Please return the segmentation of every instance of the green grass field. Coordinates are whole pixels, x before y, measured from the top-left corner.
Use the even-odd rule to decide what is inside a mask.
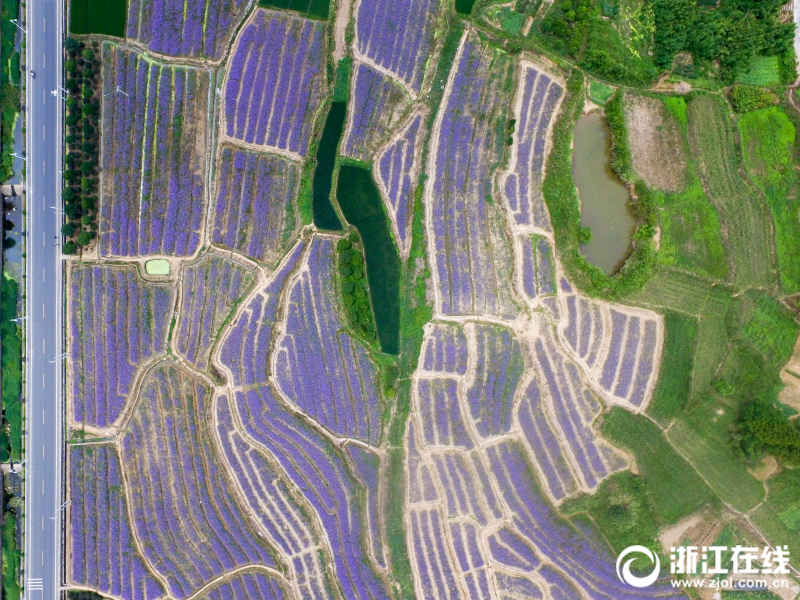
[[[769,86],[781,84],[780,65],[780,61],[778,56],[772,56],[768,57],[760,56],[756,56],[752,61],[747,71],[737,78],[737,82],[749,85],[762,86]]]
[[[665,328],[666,332],[662,360],[658,382],[648,409],[648,414],[659,422],[666,424],[678,416],[690,397],[692,380],[693,362],[698,326],[698,321],[694,317],[671,311],[665,313]]]
[[[10,512],[5,512],[2,527],[2,562],[4,597],[8,600],[19,600],[21,593],[19,582],[17,580],[17,575],[19,568],[21,555],[19,550],[16,545],[16,526],[17,520],[15,515]]]
[[[726,325],[727,308],[730,301],[730,291],[723,288],[713,287],[700,316],[694,366],[694,373],[692,387],[692,396],[696,397],[706,393],[711,383],[716,377],[716,372],[724,357],[728,341],[728,333]]]
[[[800,530],[788,527],[785,521],[785,517],[789,512],[798,510],[798,504],[800,500],[800,470],[795,469],[791,470],[785,470],[766,481],[769,493],[765,502],[752,516],[752,520],[764,533],[771,540],[778,544],[788,544],[792,548],[800,547]],[[791,563],[796,567],[800,567],[800,557],[795,553],[791,553]]]
[[[9,438],[11,456],[17,461],[21,460],[22,442],[22,402],[21,398],[22,366],[21,361],[22,343],[19,325],[9,320],[18,317],[16,307],[18,291],[18,284],[15,280],[4,274],[0,283],[0,335],[2,343],[2,400],[6,418],[10,427],[10,434]],[[7,450],[4,446],[0,451],[2,460],[7,460],[5,454]]]
[[[739,160],[728,106],[724,99],[706,94],[700,94],[690,102],[688,108],[690,151],[705,190],[717,211],[724,236],[723,241],[734,282],[741,288],[770,285],[774,279],[771,252],[771,227],[757,194],[742,180],[739,168]]]
[[[70,32],[74,34],[99,34],[120,37],[125,37],[125,30],[127,7],[126,0],[71,0],[70,5]]]
[[[739,117],[738,123],[742,141],[744,164],[749,174],[761,189],[767,201],[775,228],[775,241],[780,283],[786,294],[800,291],[800,223],[798,216],[800,205],[798,179],[793,166],[793,158],[796,135],[795,126],[778,106],[747,113]]]
[[[667,308],[697,316],[699,317],[707,299],[711,292],[711,284],[695,275],[662,267],[657,269],[654,275],[642,289],[629,296],[627,300],[657,308]]]
[[[596,103],[601,105],[606,103],[610,97],[614,94],[615,89],[601,82],[595,81],[591,81],[589,87],[589,95],[591,100]]]
[[[705,504],[714,500],[714,496],[711,490],[680,455],[666,441],[659,428],[645,417],[633,414],[621,408],[614,408],[605,418],[602,424],[602,434],[613,443],[629,450],[635,455],[640,475],[645,478],[650,488],[654,511],[660,522],[665,524],[676,522],[682,518],[699,510]]]

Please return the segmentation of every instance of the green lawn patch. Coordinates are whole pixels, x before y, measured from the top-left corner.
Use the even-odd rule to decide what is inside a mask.
[[[602,426],[602,433],[609,441],[632,452],[636,458],[640,475],[646,480],[650,489],[654,513],[663,524],[670,524],[698,511],[704,504],[713,500],[714,496],[711,490],[696,473],[689,463],[674,450],[663,436],[661,430],[644,416],[636,415],[616,406],[604,419]]]
[[[2,527],[2,562],[4,597],[8,600],[19,600],[21,593],[20,587],[17,576],[19,569],[21,555],[20,551],[16,546],[16,526],[17,520],[15,515],[10,512],[5,512]]]
[[[528,17],[509,6],[502,6],[490,12],[489,16],[497,21],[501,28],[507,33],[514,36],[519,35]]]
[[[794,528],[795,521],[790,518],[788,527],[785,518],[791,513],[797,511],[800,497],[800,469],[787,469],[770,478],[766,482],[769,492],[763,505],[753,514],[752,519],[757,526],[761,529],[773,545],[788,545],[792,548],[800,547],[800,530]],[[800,567],[800,556],[790,552],[791,562],[795,567]]]
[[[74,34],[97,34],[114,36],[124,38],[127,13],[127,0],[71,0],[70,5],[70,32]]]
[[[595,81],[591,81],[589,87],[589,95],[592,101],[598,104],[602,105],[606,103],[610,97],[614,94],[615,89],[601,82]]]
[[[170,264],[168,259],[154,259],[145,262],[145,272],[150,275],[160,275],[165,276],[170,274]]]
[[[794,169],[793,158],[796,135],[795,126],[778,106],[749,112],[739,117],[738,122],[742,140],[744,164],[748,172],[765,195],[775,229],[775,240],[780,283],[786,294],[800,291],[800,223],[798,216],[800,205],[798,179]]]
[[[698,326],[697,318],[669,310],[665,315],[665,339],[659,377],[651,402],[648,408],[648,415],[665,424],[679,416],[691,394],[693,362]]]
[[[768,57],[760,56],[753,58],[747,71],[737,78],[737,82],[757,86],[769,86],[781,84],[780,61],[778,56],[772,56]]]
[[[642,289],[628,296],[629,300],[653,307],[664,307],[694,315],[699,316],[711,291],[711,285],[706,281],[690,273],[659,267],[653,276]]]
[[[791,311],[763,291],[752,290],[734,300],[737,313],[736,317],[740,323],[742,336],[763,356],[767,363],[772,365],[778,370],[788,361],[792,354],[794,344],[797,338],[800,327]]]
[[[10,320],[17,317],[17,309],[18,283],[4,273],[0,285],[0,335],[2,346],[2,401],[5,414],[5,419],[10,429],[8,442],[9,447],[4,446],[0,450],[1,458],[7,461],[10,446],[10,457],[17,461],[21,461],[22,431],[22,400],[21,396],[22,368],[21,358],[22,354],[22,342],[19,324]]]

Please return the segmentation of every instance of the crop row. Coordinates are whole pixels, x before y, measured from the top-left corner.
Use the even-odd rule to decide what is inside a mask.
[[[503,516],[499,508],[490,486],[482,486],[482,481],[487,479],[485,471],[482,464],[475,454],[468,455],[462,452],[454,452],[434,452],[431,456],[437,475],[445,494],[447,513],[448,518],[470,517],[481,526],[485,526]]]
[[[105,256],[132,256],[154,254],[185,256],[193,254],[199,247],[205,200],[206,140],[209,75],[206,71],[160,65],[132,51],[106,43],[103,47],[103,81],[104,99],[101,164],[103,175],[100,208],[100,255]]]
[[[388,145],[376,158],[378,168],[374,172],[376,180],[383,193],[401,255],[407,253],[410,248],[411,236],[411,219],[413,215],[414,190],[421,165],[421,153],[417,145],[424,134],[424,123],[422,113],[416,113],[399,133],[397,138]]]
[[[421,418],[422,434],[426,446],[431,447],[442,446],[470,448],[474,447],[474,443],[467,430],[464,417],[461,410],[458,395],[458,381],[450,378],[420,378],[416,384],[415,393],[417,409]]]
[[[291,412],[276,396],[268,384],[237,393],[235,400],[238,412],[248,435],[269,451],[295,486],[304,492],[305,498],[317,514],[329,543],[338,580],[345,598],[370,598],[377,600],[388,597],[388,590],[385,583],[377,574],[365,550],[368,545],[363,524],[367,519],[354,493],[360,485],[351,474],[343,458],[326,437],[308,425],[306,419]]]
[[[221,151],[217,171],[218,186],[211,241],[215,244],[247,256],[257,261],[273,264],[285,254],[296,235],[300,223],[294,202],[299,183],[299,169],[296,163],[277,156],[252,152],[225,145]]]
[[[305,156],[308,147],[313,118],[321,104],[325,89],[324,56],[324,23],[286,14],[258,8],[237,38],[228,72],[225,96],[225,122],[227,136],[255,145],[279,149]]]
[[[522,292],[531,303],[538,297],[550,295],[555,293],[555,263],[551,243],[545,236],[523,234],[519,236],[519,244],[521,248],[520,257],[520,271],[522,278]]]
[[[251,510],[269,536],[271,541],[280,551],[293,572],[293,578],[297,583],[300,597],[322,600],[326,598],[326,583],[325,567],[321,559],[321,544],[312,521],[305,508],[299,504],[277,468],[235,429],[233,422],[233,407],[226,396],[219,396],[216,400],[216,429],[221,443],[221,448],[232,471],[236,476]]]
[[[207,254],[199,262],[183,269],[181,283],[181,306],[177,325],[176,350],[199,370],[204,370],[208,367],[211,350],[218,331],[237,303],[254,282],[255,277],[253,273],[238,263],[214,254]]]
[[[154,355],[165,350],[169,316],[173,300],[171,288],[147,283],[140,279],[134,267],[124,267],[79,265],[70,271],[69,317],[70,331],[69,349],[70,359],[69,369],[72,393],[72,416],[75,421],[98,427],[105,427],[115,422],[123,410],[137,366]]]
[[[194,0],[188,3],[181,0],[131,0],[128,4],[126,37],[140,41],[151,51],[172,56],[201,57],[215,59],[220,57],[231,34],[235,29],[249,3],[245,0]]]
[[[376,444],[380,436],[381,403],[379,397],[377,381],[377,370],[364,347],[345,331],[337,307],[334,264],[335,248],[334,238],[314,236],[299,275],[288,285],[285,327],[277,342],[275,364],[277,384],[284,395],[308,415],[337,435],[344,437],[353,437]]]
[[[458,600],[464,596],[455,579],[456,567],[451,556],[446,547],[445,521],[438,508],[411,508],[408,512],[408,543],[416,564],[418,597],[428,600]]]
[[[387,136],[398,124],[408,106],[408,96],[404,89],[392,79],[367,64],[357,62],[353,78],[353,90],[350,96],[347,125],[342,146],[342,155],[365,161],[370,160]]]
[[[198,598],[198,600],[284,600],[292,597],[285,593],[278,580],[262,571],[247,571],[228,578]]]
[[[564,336],[570,346],[590,368],[595,366],[601,345],[605,336],[605,322],[602,310],[599,305],[576,295],[571,295],[566,297],[567,311],[567,323],[564,329]]]
[[[499,564],[523,572],[532,572],[542,563],[530,543],[509,526],[504,526],[496,531],[487,538],[488,549],[493,560]]]
[[[406,469],[409,504],[414,504],[434,502],[440,498],[434,483],[432,472],[432,465],[426,462],[422,454],[422,446],[415,433],[415,422],[412,418],[408,424],[405,448],[406,448]]]
[[[426,66],[433,49],[435,33],[435,18],[439,11],[440,2],[436,0],[415,0],[404,2],[382,2],[378,0],[359,0],[356,15],[356,43],[358,52],[392,73],[410,89],[418,93],[421,87]]]
[[[346,447],[351,460],[355,466],[355,471],[363,484],[366,491],[367,524],[369,528],[368,537],[373,557],[378,565],[382,568],[386,567],[381,534],[381,508],[379,496],[380,490],[380,475],[381,459],[376,453],[358,444],[349,442]]]
[[[468,353],[468,344],[466,334],[463,328],[457,325],[442,323],[430,323],[426,328],[422,352],[422,368],[426,371],[445,373],[456,375],[464,375],[467,369]]]
[[[503,192],[516,224],[523,226],[533,226],[548,231],[552,230],[548,213],[541,190],[544,166],[546,144],[556,110],[563,95],[563,87],[532,65],[523,62],[515,109],[516,126],[515,143],[512,148],[511,169],[502,182]]]
[[[253,535],[240,507],[234,501],[235,494],[213,447],[211,435],[206,426],[211,400],[208,387],[196,379],[187,375],[173,362],[164,361],[148,372],[139,394],[139,401],[122,439],[123,461],[130,485],[130,500],[136,529],[147,560],[166,581],[170,595],[177,599],[192,595],[209,582],[235,568],[256,564],[275,568],[276,564],[267,546]]]
[[[427,187],[427,213],[431,234],[431,252],[435,265],[436,313],[447,315],[489,315],[511,317],[514,311],[510,297],[512,261],[499,210],[491,198],[491,186],[487,185],[500,158],[497,121],[503,118],[502,90],[511,77],[511,63],[506,54],[493,49],[468,30],[464,35],[445,93],[444,104],[435,123],[429,170],[432,180]]]
[[[135,547],[129,521],[119,458],[113,446],[105,445],[71,446],[69,455],[70,499],[69,517],[70,563],[70,582],[79,586],[84,586],[123,600],[154,600],[165,595],[162,586],[147,569],[145,563]]]

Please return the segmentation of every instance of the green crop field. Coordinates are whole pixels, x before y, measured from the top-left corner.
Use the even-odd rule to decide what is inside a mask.
[[[642,289],[628,297],[629,301],[643,304],[647,306],[668,308],[697,316],[701,314],[704,305],[711,291],[711,284],[700,278],[688,273],[662,267],[657,269],[654,275]]]
[[[779,276],[782,288],[787,294],[800,291],[800,223],[798,217],[800,206],[798,179],[793,166],[793,156],[796,139],[795,127],[784,112],[777,107],[748,112],[738,119],[742,141],[744,162],[748,172],[763,192],[770,210],[775,229],[775,241]]]
[[[601,105],[606,103],[610,97],[614,94],[615,89],[603,83],[595,81],[591,81],[589,87],[589,95],[592,101]]]
[[[716,377],[716,371],[723,359],[728,342],[728,334],[726,324],[727,307],[730,301],[730,292],[723,288],[713,288],[700,317],[697,340],[697,347],[695,356],[692,392],[693,397],[706,393],[709,386]]]
[[[791,526],[787,526],[786,519],[787,514],[798,511],[798,502],[800,498],[800,471],[793,469],[784,471],[768,479],[766,483],[769,491],[766,500],[758,510],[753,513],[752,520],[769,539],[780,540],[780,544],[788,544],[792,547],[800,547],[800,530],[793,527],[794,520],[788,521]],[[800,568],[800,557],[793,553],[790,558],[793,565]]]
[[[9,438],[11,457],[18,461],[22,459],[22,402],[21,398],[22,386],[22,342],[19,325],[11,320],[17,317],[18,282],[4,273],[0,287],[0,333],[2,337],[2,400],[5,417],[10,427],[10,434]],[[2,460],[7,461],[5,439],[0,452]]]
[[[125,29],[127,9],[127,0],[73,0],[70,3],[70,32],[74,34],[99,34],[120,37],[125,37]]]
[[[737,78],[738,82],[750,85],[761,86],[770,86],[779,84],[781,81],[779,57],[775,56],[766,57],[762,56],[758,56],[753,58],[747,71]]]
[[[656,425],[643,416],[635,415],[619,408],[614,408],[605,418],[602,425],[602,434],[613,443],[628,449],[636,456],[639,472],[647,481],[650,488],[654,511],[664,523],[674,523],[682,518],[699,510],[704,504],[713,500],[713,493],[687,462],[669,445]]]
[[[667,423],[679,415],[691,394],[693,359],[698,327],[698,322],[694,317],[670,311],[665,314],[665,340],[658,383],[648,409],[648,414],[660,422]]]
[[[739,287],[768,286],[774,279],[771,252],[771,227],[767,216],[756,193],[742,180],[739,168],[739,160],[728,106],[724,99],[702,93],[689,103],[688,109],[690,150],[705,190],[717,211],[723,233],[723,242],[734,281]]]

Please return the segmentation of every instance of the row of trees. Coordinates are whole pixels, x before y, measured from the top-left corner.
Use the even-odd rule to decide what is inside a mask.
[[[76,254],[79,249],[90,245],[97,235],[97,205],[100,102],[98,96],[100,63],[98,59],[98,42],[92,42],[90,46],[69,37],[66,44],[67,56],[65,67],[67,74],[65,85],[68,94],[66,123],[68,130],[66,137],[67,151],[65,155],[64,175],[65,187],[63,191],[64,209],[67,220],[62,227],[62,234],[69,239],[63,246],[64,254]]]

